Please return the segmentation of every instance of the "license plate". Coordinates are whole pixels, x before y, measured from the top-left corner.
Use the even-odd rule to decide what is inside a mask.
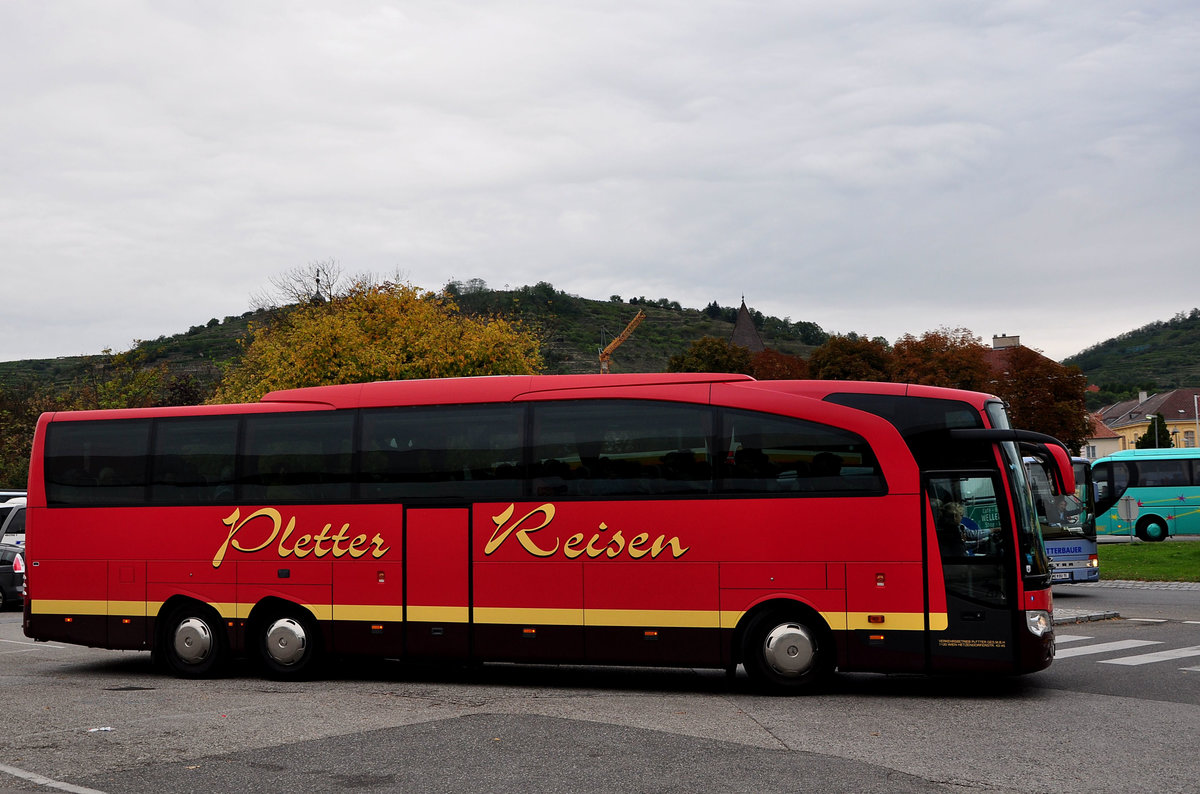
[[[1053,572],[1052,575],[1052,581],[1062,581],[1071,579],[1071,572]]]

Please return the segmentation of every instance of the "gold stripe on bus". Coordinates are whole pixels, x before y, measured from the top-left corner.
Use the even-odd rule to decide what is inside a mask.
[[[720,627],[721,613],[715,611],[693,610],[626,610],[604,609],[584,609],[584,625],[613,627],[630,626],[641,626],[671,628],[701,628],[714,629]]]
[[[673,628],[711,628],[734,629],[745,615],[745,611],[661,610],[597,610],[476,607],[473,620],[478,623],[516,625],[630,626],[651,626]],[[160,612],[164,602],[35,599],[30,600],[30,613],[40,615],[60,615],[142,617],[155,616]],[[921,613],[820,613],[832,630],[920,631],[925,629],[925,616]],[[319,621],[341,620],[402,622],[405,618],[404,607],[393,605],[322,605],[302,604]],[[468,607],[409,606],[408,621],[467,624],[472,619]],[[248,618],[255,603],[208,603],[225,620]],[[948,627],[948,613],[930,613],[929,618],[930,631],[945,631]],[[872,621],[871,616],[883,618],[882,622]]]
[[[882,631],[890,630],[909,631],[923,631],[925,627],[925,613],[874,613],[856,612],[847,614],[847,630],[859,630]]]
[[[30,611],[34,614],[73,615],[108,616],[108,602],[104,600],[65,600],[43,599],[31,599]]]
[[[402,606],[394,605],[350,605],[334,604],[332,611],[334,620],[339,621],[390,622],[404,622],[404,610]]]
[[[465,624],[470,621],[470,611],[468,607],[428,606],[408,606],[408,620],[416,622],[447,623],[460,623]]]
[[[147,602],[141,601],[107,601],[107,615],[118,615],[130,617],[143,617],[147,614],[148,606]]]
[[[494,607],[475,607],[474,612],[474,622],[485,624],[524,625],[558,625],[579,626],[583,624],[583,609],[498,608]]]

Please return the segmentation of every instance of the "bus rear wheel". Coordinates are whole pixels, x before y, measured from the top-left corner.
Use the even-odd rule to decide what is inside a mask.
[[[1160,542],[1166,539],[1169,533],[1168,528],[1164,520],[1158,517],[1149,517],[1140,521],[1137,527],[1137,536],[1145,541],[1152,542]]]
[[[164,630],[160,636],[159,649],[161,657],[172,672],[184,678],[208,678],[218,671],[226,654],[226,640],[219,616],[208,607],[197,604],[177,607],[167,615]]]
[[[827,633],[815,622],[783,610],[770,610],[760,614],[750,621],[743,636],[742,663],[755,686],[762,690],[777,693],[796,693],[811,689],[832,673],[833,647]]]
[[[308,676],[316,669],[321,654],[319,628],[313,619],[297,610],[293,612],[271,614],[257,624],[257,649],[260,663],[268,675],[274,678],[302,678]]]

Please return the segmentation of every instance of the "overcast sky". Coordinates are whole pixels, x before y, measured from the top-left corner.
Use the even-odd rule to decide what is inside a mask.
[[[3,265],[0,360],[99,353],[245,311],[274,276],[316,261],[335,259],[345,273],[396,274],[426,289],[478,277],[495,289],[545,281],[583,298],[667,297],[689,307],[746,303],[766,314],[889,339],[943,327],[966,327],[990,345],[992,334],[1011,333],[1055,359],[1200,304],[1200,3],[1049,0],[909,2],[870,0],[514,2],[287,2],[5,0],[0,6],[0,255]]]

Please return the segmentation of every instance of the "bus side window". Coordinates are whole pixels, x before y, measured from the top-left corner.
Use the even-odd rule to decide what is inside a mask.
[[[830,493],[882,493],[886,487],[877,459],[864,439],[848,431],[804,420],[746,411],[726,410],[722,414],[722,431],[721,448],[726,450],[722,469],[721,490],[733,493],[777,493],[781,492]]]
[[[306,412],[247,416],[244,446],[242,501],[262,503],[309,501],[348,501],[351,495],[354,411]]]
[[[675,403],[634,400],[583,400],[539,403],[534,406],[531,479],[534,495],[547,496],[613,497],[652,494],[702,494],[710,492],[712,472],[709,449],[711,410],[704,406]]]
[[[151,483],[150,502],[156,504],[198,504],[233,501],[235,495],[233,479],[236,461],[238,422],[237,417],[189,417],[191,418],[157,420],[151,468]]]
[[[522,498],[522,440],[525,406],[509,404],[482,404],[457,406],[421,406],[363,410],[360,443],[360,496],[366,500],[419,499],[490,500]]]
[[[113,420],[109,421],[55,422],[47,430],[45,465],[45,480],[48,505],[64,505],[138,504],[145,500],[146,484],[145,458],[149,450],[150,420]]]

